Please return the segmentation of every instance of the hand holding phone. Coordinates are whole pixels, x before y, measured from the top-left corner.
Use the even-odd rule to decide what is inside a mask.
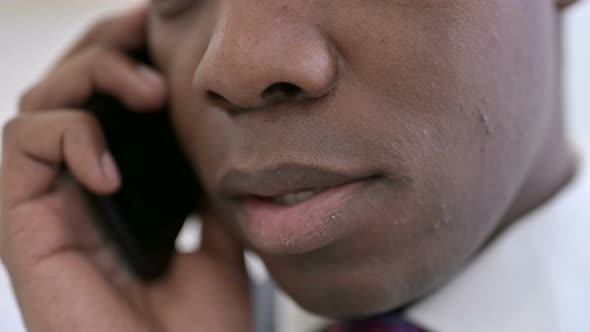
[[[104,94],[94,94],[84,107],[96,116],[104,133],[107,145],[117,163],[122,179],[122,186],[116,193],[106,196],[95,195],[87,191],[87,197],[97,214],[103,230],[113,241],[123,259],[137,276],[145,280],[152,280],[161,276],[165,273],[175,249],[175,240],[188,215],[197,211],[199,203],[205,198],[200,189],[197,179],[176,138],[168,112],[164,109],[154,112],[144,113],[130,110],[123,104],[115,99]],[[147,65],[151,64],[146,50],[135,54],[134,59]]]
[[[131,61],[121,61],[126,50],[122,45],[132,39],[143,40],[142,28],[114,30],[102,23],[103,29],[93,28],[92,38],[84,37],[50,73],[26,95],[20,108],[21,113],[6,125],[4,132],[0,188],[0,254],[10,277],[27,330],[32,332],[81,330],[89,332],[168,331],[202,330],[223,332],[249,330],[251,316],[248,295],[249,284],[243,265],[242,249],[237,241],[230,239],[221,222],[212,214],[203,216],[204,237],[202,248],[197,253],[176,254],[165,277],[148,283],[128,275],[95,229],[80,186],[98,197],[113,195],[121,189],[125,170],[118,170],[110,161],[108,143],[102,128],[103,121],[78,106],[100,91],[108,91],[115,100],[124,100],[127,109],[140,104],[139,109],[154,106],[149,99],[156,91],[142,81]],[[119,26],[136,24],[143,25],[144,10],[111,18],[111,23]],[[79,185],[62,177],[65,165]],[[102,81],[95,75],[115,75]],[[148,91],[152,92],[145,98],[140,97]],[[86,85],[92,89],[78,89]]]

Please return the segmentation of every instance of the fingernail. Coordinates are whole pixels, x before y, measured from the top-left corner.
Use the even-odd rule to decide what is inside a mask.
[[[144,80],[144,81],[150,85],[155,87],[160,88],[164,86],[164,82],[162,76],[157,72],[153,69],[145,65],[139,65],[137,69],[137,70],[139,74]]]
[[[119,184],[120,180],[120,175],[116,164],[112,156],[109,152],[105,152],[101,158],[101,163],[103,175],[110,181],[114,183]]]

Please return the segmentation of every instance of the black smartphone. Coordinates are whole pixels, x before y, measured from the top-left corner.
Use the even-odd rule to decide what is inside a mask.
[[[198,202],[203,198],[198,181],[176,138],[168,112],[164,110],[154,113],[140,113],[129,110],[120,102],[112,97],[102,94],[96,94],[86,103],[84,108],[96,116],[102,128],[109,148],[121,173],[122,185],[119,191],[110,196],[99,196],[86,191],[89,203],[98,217],[100,227],[112,241],[123,260],[137,277],[146,281],[154,280],[165,274],[175,249],[175,240],[188,216],[199,210]],[[147,51],[132,56],[146,64],[150,64]]]

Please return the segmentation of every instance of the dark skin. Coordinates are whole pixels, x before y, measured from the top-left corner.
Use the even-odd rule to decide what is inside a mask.
[[[28,328],[32,331],[132,331],[237,331],[250,323],[247,284],[240,252],[245,248],[258,252],[281,287],[302,306],[319,314],[341,319],[389,311],[422,297],[448,281],[496,235],[556,193],[572,175],[576,166],[563,132],[560,87],[560,11],[574,1],[543,0],[501,1],[274,1],[222,0],[216,1],[154,0],[149,18],[141,11],[110,19],[82,38],[41,82],[24,96],[20,114],[5,127],[2,169],[2,255],[10,274]],[[197,253],[177,257],[169,276],[157,285],[147,285],[122,275],[122,268],[107,258],[74,187],[57,179],[57,165],[65,161],[79,182],[97,193],[113,192],[120,185],[117,173],[104,156],[106,151],[94,118],[72,111],[95,90],[109,91],[139,111],[151,111],[168,103],[181,142],[213,202],[205,216],[205,246]],[[322,231],[288,237],[260,231],[245,221],[244,202],[263,187],[287,183],[295,188],[309,180],[325,181],[314,173],[296,173],[293,164],[344,174],[362,185]],[[121,54],[148,43],[160,74],[139,69]],[[112,317],[99,323],[86,317]]]
[[[364,315],[395,308],[432,290],[453,275],[500,227],[543,202],[561,186],[572,171],[572,158],[560,129],[558,47],[558,4],[551,1],[410,1],[366,2],[346,1],[296,2],[206,1],[197,6],[188,1],[154,1],[150,39],[157,62],[170,83],[173,116],[188,153],[212,196],[217,199],[248,245],[260,254],[275,279],[294,299],[309,310],[334,317]],[[321,246],[302,251],[295,240],[291,247],[264,238],[244,225],[240,202],[229,201],[223,190],[223,174],[236,169],[248,175],[269,167],[273,172],[290,163],[311,164],[352,174],[358,178],[374,174],[378,179],[352,200],[348,208],[338,215],[339,230],[329,230]],[[295,94],[278,90],[274,99],[263,95],[276,82],[289,82],[301,89]],[[246,191],[255,191],[256,176]]]

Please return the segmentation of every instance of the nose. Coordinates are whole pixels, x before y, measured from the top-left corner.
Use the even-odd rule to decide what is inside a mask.
[[[295,21],[282,16],[258,13],[258,17],[247,9],[243,8],[227,13],[212,38],[194,74],[193,88],[211,102],[221,104],[224,108],[245,109],[259,108],[278,103],[301,101],[317,99],[327,95],[335,86],[338,75],[337,59],[328,41],[315,25],[301,20]]]

